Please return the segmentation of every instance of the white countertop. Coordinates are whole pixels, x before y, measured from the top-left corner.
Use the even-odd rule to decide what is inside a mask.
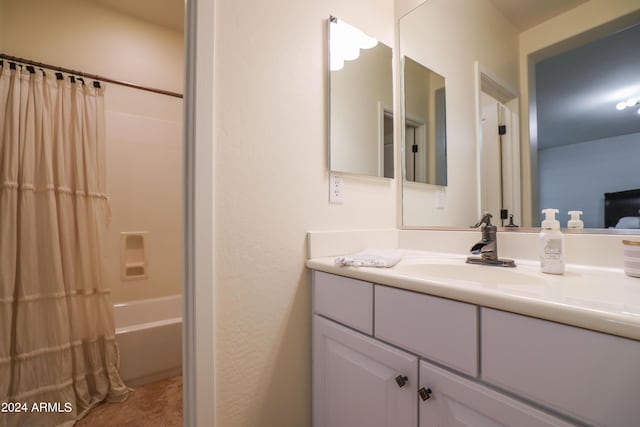
[[[392,268],[354,267],[343,267],[335,265],[335,257],[320,257],[307,260],[307,266],[311,269],[404,289],[517,313],[629,338],[640,341],[640,278],[627,277],[621,268],[595,268],[568,264],[564,275],[553,275],[540,273],[539,263],[525,260],[516,260],[517,268],[482,266],[465,264],[465,256],[414,251],[403,251],[404,255],[401,261]],[[414,264],[428,264],[418,268],[419,272],[412,271]],[[431,268],[435,273],[430,274]]]

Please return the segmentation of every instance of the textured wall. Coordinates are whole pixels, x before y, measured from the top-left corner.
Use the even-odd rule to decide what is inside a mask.
[[[327,138],[327,19],[331,13],[390,45],[393,45],[393,2],[389,0],[360,0],[313,2],[290,0],[263,2],[244,0],[218,0],[216,4],[215,34],[216,218],[216,425],[239,427],[305,427],[311,423],[311,323],[310,274],[305,267],[305,234],[307,230],[332,229],[391,228],[396,224],[396,182],[386,179],[345,177],[345,205],[328,205]]]
[[[181,195],[182,165],[182,100],[107,83],[105,95],[107,132],[107,170],[112,219],[110,226],[108,279],[111,285],[115,302],[182,293],[182,199]],[[72,0],[0,0],[0,46],[4,53],[90,73],[180,92],[183,84],[183,37],[181,33],[120,14],[90,1]],[[120,231],[148,231],[149,278],[144,280],[120,281]]]
[[[561,214],[557,215],[562,227],[566,227],[566,223],[569,218],[567,212],[571,210],[582,210],[585,228],[604,228],[604,193],[640,188],[640,180],[633,170],[637,172],[640,155],[640,134],[636,133],[542,150],[538,151],[538,165],[540,200],[541,208],[558,208]]]

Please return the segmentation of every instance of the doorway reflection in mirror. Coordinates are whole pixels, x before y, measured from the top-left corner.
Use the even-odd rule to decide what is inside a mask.
[[[411,58],[404,56],[403,60],[404,82],[405,133],[404,156],[405,180],[409,181],[443,186],[447,186],[446,125],[446,108],[445,81],[444,77],[424,66]]]

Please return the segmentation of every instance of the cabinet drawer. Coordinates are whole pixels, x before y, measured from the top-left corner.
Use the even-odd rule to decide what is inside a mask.
[[[473,305],[398,289],[375,285],[375,336],[383,340],[409,350],[437,362],[451,367],[473,376],[478,376],[478,323],[477,307]]]
[[[420,387],[431,391],[430,398],[426,400],[419,399],[420,427],[445,426],[475,427],[482,426],[552,427],[570,427],[571,425],[537,409],[488,388],[423,361],[420,364]]]
[[[637,399],[640,394],[640,342],[632,340],[496,310],[483,308],[481,316],[482,326],[482,377],[488,382],[518,394],[591,425],[614,427],[626,427],[637,424],[640,419],[640,406]]]
[[[313,272],[313,296],[314,312],[325,316],[351,327],[371,335],[373,319],[373,285],[367,282],[321,272]]]

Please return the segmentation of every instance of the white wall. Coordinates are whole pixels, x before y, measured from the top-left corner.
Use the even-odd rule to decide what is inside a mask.
[[[429,0],[395,0],[395,8],[396,18],[398,19],[408,13],[412,10],[417,7],[421,4]]]
[[[434,125],[432,118],[433,112],[430,116],[431,92],[431,71],[412,60],[404,58],[401,65],[401,72],[406,95],[404,99],[404,120],[408,119],[425,125],[408,132],[404,130],[404,154],[403,163],[405,168],[403,173],[399,173],[399,180],[406,176],[417,182],[428,182],[427,170],[431,171],[431,165],[427,163],[434,155],[427,149],[430,145],[428,141],[432,141],[432,137]],[[418,152],[414,154],[411,149],[414,142],[418,145]],[[414,172],[413,164],[414,155],[416,167]]]
[[[107,182],[112,214],[108,246],[109,265],[108,276],[115,302],[174,294],[182,292],[182,199],[181,195],[182,163],[182,100],[107,83],[105,95],[107,134]],[[183,37],[181,33],[120,14],[90,1],[74,0],[0,0],[0,47],[4,53],[50,64],[178,92],[182,92],[183,58]],[[120,250],[119,233],[123,231],[148,231],[149,279],[121,282],[119,270]]]
[[[446,86],[446,101],[448,178],[445,209],[435,209],[436,193],[441,187],[411,184],[405,186],[403,193],[403,226],[460,226],[464,224],[473,224],[478,220],[477,137],[476,82],[474,64],[477,60],[485,70],[509,86],[516,87],[518,76],[518,47],[517,31],[495,8],[489,0],[429,0],[400,21],[400,37],[404,55],[411,57],[444,77]]]
[[[540,150],[538,154],[538,166],[540,181],[540,208],[552,207],[559,209],[560,213],[557,217],[561,222],[561,226],[565,227],[568,216],[567,212],[573,210],[582,210],[585,228],[604,228],[604,193],[635,189],[640,187],[640,177],[628,171],[637,171],[640,157],[640,133],[637,133]]]
[[[311,314],[310,273],[305,267],[305,234],[308,230],[394,228],[396,224],[396,180],[345,176],[345,201],[343,205],[328,205],[327,138],[327,20],[330,14],[346,21],[389,45],[394,45],[394,3],[390,0],[332,0],[323,2],[226,0],[216,0],[215,33],[215,101],[216,161],[215,165],[216,329],[216,417],[218,426],[251,426],[298,427],[311,425]]]
[[[344,62],[344,68],[331,72],[331,103],[330,107],[331,123],[331,147],[330,151],[331,161],[331,170],[374,176],[384,176],[381,161],[381,146],[384,138],[381,134],[379,103],[384,108],[393,109],[392,48],[379,42],[374,48],[361,50],[358,59]]]
[[[498,131],[498,127],[500,123],[498,109],[498,101],[481,91],[480,101],[481,105],[482,151],[481,152],[481,166],[482,170],[481,191],[481,207],[483,211],[487,211],[492,214],[494,223],[500,224],[500,210],[502,207],[502,178],[501,161],[502,153]]]

